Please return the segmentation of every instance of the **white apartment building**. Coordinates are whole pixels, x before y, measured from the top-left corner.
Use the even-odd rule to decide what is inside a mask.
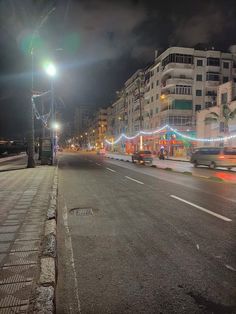
[[[163,52],[161,55],[155,57],[155,63],[145,71],[144,118],[144,128],[151,130],[158,128],[168,124],[182,132],[187,132],[189,135],[196,136],[196,112],[205,108],[209,108],[216,105],[217,88],[220,84],[236,79],[236,55],[213,50],[196,50],[192,48],[176,47],[172,47]],[[170,155],[176,155],[181,156],[186,155],[186,150],[185,143],[181,138],[166,130],[165,134],[160,134],[152,143],[148,142],[148,149],[158,150],[161,145],[166,145]]]
[[[124,86],[126,100],[127,114],[127,133],[130,135],[134,135],[138,131],[143,128],[143,119],[144,97],[144,70],[143,70],[138,69],[125,83],[125,88]]]
[[[141,129],[150,130],[154,130],[167,124],[180,131],[192,136],[196,136],[196,112],[216,106],[217,88],[220,84],[230,81],[236,81],[236,54],[217,51],[213,49],[209,50],[199,50],[191,48],[177,47],[171,47],[166,50],[160,55],[155,54],[155,59],[153,64],[144,70],[140,69],[133,74],[124,84],[125,110],[127,113],[127,120],[126,131],[127,135],[131,136],[137,133]],[[167,129],[153,137],[144,137],[144,147],[158,152],[160,146],[165,145],[170,155],[181,156],[186,155],[189,144],[180,137]],[[114,117],[113,125],[108,126],[113,130],[113,134],[118,136],[119,130],[116,125],[117,116],[115,108],[118,106],[116,101],[113,108],[110,112]],[[137,148],[138,139],[132,143],[132,148]]]
[[[149,68],[150,78],[146,81],[145,104],[145,111],[149,111],[149,117],[152,118],[149,125],[151,129],[163,125],[167,123],[180,129],[185,130],[190,128],[195,129],[195,112],[199,110],[216,105],[217,86],[228,81],[236,79],[236,71],[235,56],[231,53],[224,53],[219,51],[211,50],[202,51],[191,48],[173,47],[168,49],[160,55],[155,58],[154,66]],[[145,122],[145,127],[148,128],[148,118]]]

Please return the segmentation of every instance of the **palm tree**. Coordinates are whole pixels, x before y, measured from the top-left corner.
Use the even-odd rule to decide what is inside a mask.
[[[208,117],[205,118],[205,122],[218,122],[220,125],[220,132],[222,132],[222,129],[224,134],[228,134],[229,130],[229,121],[234,119],[235,117],[236,119],[236,108],[233,110],[231,110],[228,104],[224,104],[222,108],[222,115],[215,112],[210,112]]]

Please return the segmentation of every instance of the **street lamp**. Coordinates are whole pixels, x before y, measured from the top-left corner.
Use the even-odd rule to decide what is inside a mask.
[[[54,78],[56,74],[56,70],[55,66],[51,63],[47,63],[45,66],[45,71],[47,74],[47,75],[51,77],[51,119],[52,127],[51,132],[52,150],[52,164],[54,164],[54,157],[55,145],[54,141],[55,139],[54,130],[55,130],[53,126],[55,124],[54,109],[54,89],[53,78]]]
[[[55,132],[55,157],[56,155],[57,150],[58,138],[58,130],[60,130],[60,124],[57,122],[53,122],[52,127],[52,128]]]
[[[50,63],[50,64],[47,65],[45,69],[46,72],[49,76],[54,77],[56,74],[56,69],[54,65]]]
[[[33,98],[34,84],[34,41],[40,30],[48,19],[51,14],[55,11],[55,7],[53,7],[50,11],[46,12],[46,14],[42,17],[41,18],[39,22],[36,26],[32,34],[30,44],[31,64],[31,94],[30,115],[30,131],[28,137],[28,146],[27,151],[28,149],[28,155],[27,168],[35,168],[34,152],[34,114],[33,101],[32,96]]]
[[[167,99],[167,111],[168,117],[167,122],[168,126],[170,123],[170,112],[169,112],[172,107],[171,100],[173,100],[173,99],[169,94],[168,96],[164,94],[163,93],[160,97],[161,100],[164,101]],[[171,138],[169,138],[168,143],[168,153],[170,156],[171,152]]]

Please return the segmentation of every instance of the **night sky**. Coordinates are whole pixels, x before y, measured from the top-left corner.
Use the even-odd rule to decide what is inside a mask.
[[[115,97],[115,91],[120,89],[125,80],[140,67],[143,67],[153,61],[155,48],[161,52],[170,46],[183,46],[192,47],[204,45],[217,49],[228,50],[229,46],[236,43],[236,9],[235,0],[212,1],[208,0],[196,1],[189,0],[169,1],[136,0],[116,1],[109,0],[91,1],[60,0],[56,1],[44,0],[0,0],[0,137],[16,138],[26,136],[28,128],[27,121],[27,109],[29,105],[29,97],[31,89],[31,61],[30,46],[33,45],[35,53],[34,89],[39,91],[50,89],[50,82],[42,70],[44,61],[50,59],[56,62],[58,73],[54,83],[57,96],[63,99],[64,105],[58,100],[58,108],[62,113],[65,120],[69,120],[72,116],[74,108],[80,104],[87,105],[92,108],[107,107]],[[35,34],[33,43],[31,36]]]

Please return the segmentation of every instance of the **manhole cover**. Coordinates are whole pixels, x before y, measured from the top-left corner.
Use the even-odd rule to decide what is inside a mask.
[[[91,208],[74,208],[70,210],[70,213],[77,216],[86,216],[93,215],[93,209]]]

